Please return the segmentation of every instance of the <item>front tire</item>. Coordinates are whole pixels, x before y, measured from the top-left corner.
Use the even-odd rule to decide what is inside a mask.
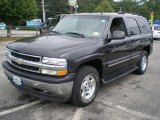
[[[141,55],[140,60],[138,62],[138,68],[135,72],[140,75],[144,74],[146,72],[148,65],[148,53],[145,51],[143,51]]]
[[[100,85],[100,79],[99,74],[95,68],[90,66],[83,66],[79,68],[76,74],[76,78],[75,79],[73,88],[71,101],[72,103],[73,104],[80,107],[84,107],[88,105],[93,102],[98,92]]]

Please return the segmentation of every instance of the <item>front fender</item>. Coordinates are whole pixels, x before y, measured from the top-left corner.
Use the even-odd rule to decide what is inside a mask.
[[[72,72],[75,72],[79,66],[83,64],[92,60],[101,60],[102,62],[102,54],[100,53],[94,53],[96,54],[91,54],[81,57],[77,59],[71,64],[70,65],[70,70],[68,71]]]

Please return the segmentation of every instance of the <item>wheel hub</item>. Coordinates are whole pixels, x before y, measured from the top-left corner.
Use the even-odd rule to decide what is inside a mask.
[[[81,97],[85,100],[89,100],[94,94],[96,87],[96,76],[95,78],[94,74],[90,74],[86,76],[83,81],[81,87]]]
[[[145,55],[142,59],[142,61],[141,66],[143,71],[146,69],[147,65],[147,57]]]

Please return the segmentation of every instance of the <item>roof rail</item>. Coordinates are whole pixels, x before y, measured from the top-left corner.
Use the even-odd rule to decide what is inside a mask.
[[[132,15],[143,16],[141,14],[135,13],[125,13],[128,14]]]

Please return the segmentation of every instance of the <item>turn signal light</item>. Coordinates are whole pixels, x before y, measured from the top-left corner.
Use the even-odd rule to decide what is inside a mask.
[[[60,70],[58,71],[57,71],[56,75],[59,76],[63,76],[68,74],[68,70]]]

